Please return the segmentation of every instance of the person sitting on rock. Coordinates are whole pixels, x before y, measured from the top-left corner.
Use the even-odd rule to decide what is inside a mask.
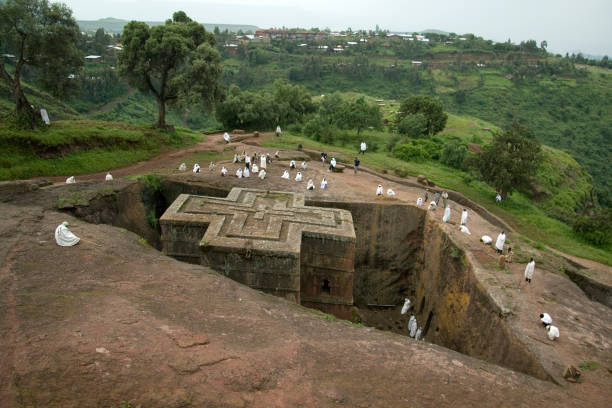
[[[223,136],[224,140],[225,140],[226,144],[230,143],[230,134],[229,136],[228,132],[225,132]]]
[[[291,160],[290,163],[290,169],[294,169],[296,168],[296,164],[294,160]]]
[[[335,157],[332,157],[331,161],[330,159],[330,165],[328,171],[331,172],[335,169],[337,163]]]
[[[324,177],[321,182],[320,188],[322,189],[326,189],[328,184],[327,180]]]
[[[469,235],[471,235],[470,231],[467,226],[463,225],[460,226],[460,231]]]
[[[256,163],[257,162],[253,162],[252,167],[252,172],[256,174],[257,172],[258,174],[259,168]]]
[[[240,168],[238,169],[237,169],[236,173],[236,177],[238,178],[242,178],[243,176],[243,172],[241,168]]]
[[[249,168],[245,166],[244,170],[243,171],[243,177],[247,178],[250,177],[250,172]]]
[[[300,182],[302,181],[302,173],[298,171],[295,178],[295,181]]]
[[[483,235],[480,240],[482,242],[486,245],[490,245],[492,243],[492,239],[491,237],[487,235]]]
[[[376,191],[376,196],[379,197],[383,195],[383,188],[381,184],[379,184]]]
[[[430,211],[435,211],[437,207],[436,202],[432,200],[429,204],[428,209]]]
[[[304,170],[308,169],[307,168],[307,165],[305,161],[302,161],[301,165],[301,169]]]
[[[266,171],[262,169],[261,171],[260,169],[258,176],[260,180],[264,180],[264,179],[266,175]]]
[[[227,172],[228,172],[226,168],[223,166],[221,170],[221,176],[226,176]]]
[[[200,171],[200,165],[197,163],[195,163],[193,168],[193,172],[195,173],[199,173]]]
[[[542,313],[541,315],[540,313],[540,318],[541,322],[545,327],[551,324],[552,324],[552,320],[551,316],[547,313]]]
[[[66,179],[66,184],[74,184],[76,181],[74,176],[71,176]]]
[[[547,325],[546,327],[548,338],[552,341],[560,337],[559,329],[555,326],[551,325]]]
[[[422,197],[418,197],[416,204],[416,205],[420,207],[421,206],[423,202],[423,198]]]
[[[387,191],[387,196],[391,197],[395,196],[395,193],[390,187]]]
[[[449,205],[447,205],[444,211],[443,220],[444,223],[448,223],[450,220],[451,213],[451,209]]]
[[[290,175],[288,170],[284,170],[284,171],[281,177],[284,179],[290,179]]]
[[[312,179],[309,179],[307,185],[307,190],[314,190],[315,188],[314,183]]]
[[[181,163],[179,166],[179,171],[186,171],[187,168],[185,163]]]
[[[57,244],[61,246],[74,246],[81,240],[69,230],[67,221],[65,221],[57,227],[55,231],[55,239]]]
[[[110,172],[107,172],[106,176],[105,177],[105,181],[113,181],[113,177]]]

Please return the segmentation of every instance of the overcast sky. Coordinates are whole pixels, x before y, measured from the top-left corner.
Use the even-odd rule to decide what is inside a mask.
[[[419,31],[427,29],[438,29],[460,34],[471,33],[497,41],[511,40],[516,43],[533,38],[539,43],[543,40],[547,40],[549,51],[564,53],[578,51],[590,54],[612,56],[612,0],[394,0],[174,0],[64,0],[78,20],[95,20],[106,17],[112,17],[130,20],[162,21],[170,17],[174,11],[183,10],[192,18],[202,23],[248,24],[263,28],[276,27],[315,27],[337,29],[373,29],[376,25],[392,31]]]

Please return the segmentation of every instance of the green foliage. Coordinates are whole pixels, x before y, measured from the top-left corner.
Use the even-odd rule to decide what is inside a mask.
[[[434,134],[438,133],[444,129],[448,116],[444,111],[441,102],[437,99],[427,96],[420,95],[410,97],[402,101],[400,108],[400,114],[397,119],[401,122],[403,118],[409,115],[421,114],[424,115],[427,120],[426,129],[426,134]]]
[[[146,187],[154,192],[157,192],[161,190],[161,181],[159,177],[155,174],[146,174],[138,177],[137,180],[140,181],[145,184]]]
[[[148,159],[158,154],[163,146],[182,146],[196,142],[200,137],[195,133],[179,129],[173,132],[164,132],[148,128],[103,122],[89,121],[62,121],[53,123],[47,128],[26,131],[12,128],[5,124],[0,124],[0,145],[2,149],[0,156],[0,180],[22,179],[41,176],[66,176],[105,171],[112,168],[123,167],[136,162]]]
[[[424,114],[420,113],[415,114],[411,114],[407,115],[400,119],[397,125],[397,129],[399,133],[407,136],[413,138],[417,138],[422,137],[426,135],[427,129],[427,119]]]
[[[516,189],[528,187],[539,166],[541,146],[538,142],[530,138],[529,130],[515,122],[511,128],[502,133],[496,134],[491,145],[486,147],[484,151],[477,156],[475,163],[477,168],[484,180],[490,184],[504,197]]]
[[[606,208],[591,216],[581,216],[576,219],[573,225],[573,229],[576,233],[579,236],[588,242],[599,247],[608,247],[612,242],[612,209]]]
[[[146,23],[133,21],[126,25],[121,38],[124,48],[118,55],[118,65],[121,76],[125,77],[130,85],[143,92],[153,94],[158,103],[159,111],[156,125],[161,128],[166,127],[165,116],[166,103],[170,103],[185,106],[197,105],[208,110],[215,102],[221,99],[221,93],[218,83],[221,72],[220,55],[214,47],[215,39],[213,35],[207,32],[201,24],[193,21],[183,12],[177,12],[164,25],[149,27]]]
[[[67,75],[76,67],[82,65],[82,58],[76,47],[79,29],[68,6],[58,3],[50,3],[45,0],[8,0],[0,4],[0,41],[4,52],[16,55],[16,61],[11,73],[6,69],[3,56],[0,66],[0,77],[13,91],[16,118],[18,122],[33,127],[42,123],[21,89],[21,77],[27,67],[34,70],[41,83],[57,96],[67,96],[70,92],[71,84]]]
[[[456,139],[451,139],[445,143],[442,149],[440,159],[441,162],[449,166],[459,169],[465,169],[465,161],[468,154],[468,149],[466,144],[460,140]]]
[[[367,127],[378,128],[382,127],[382,115],[378,106],[375,104],[367,102],[364,97],[344,103],[343,109],[339,113],[339,117],[336,121],[340,127],[347,129],[357,129],[357,134],[360,135],[362,129]]]
[[[595,370],[599,368],[601,364],[595,361],[584,361],[580,363],[579,368],[584,371]]]
[[[393,155],[401,160],[408,161],[421,162],[427,159],[432,158],[422,145],[406,144],[397,144],[393,152]]]
[[[314,111],[315,107],[306,89],[300,86],[294,86],[282,81],[275,81],[274,86],[274,95],[264,91],[258,92],[241,91],[235,84],[230,87],[226,100],[217,106],[216,114],[217,118],[227,128],[271,128],[278,124],[285,125],[299,120],[305,115]]]

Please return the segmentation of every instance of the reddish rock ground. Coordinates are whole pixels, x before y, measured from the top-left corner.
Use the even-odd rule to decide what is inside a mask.
[[[486,232],[494,238],[499,230],[472,212],[468,221],[472,236],[459,233],[455,225],[444,225],[448,233],[467,250],[480,282],[494,300],[508,308],[519,336],[538,354],[548,371],[558,373],[564,366],[592,360],[601,363],[598,369],[584,372],[581,384],[544,382],[428,343],[334,319],[240,285],[202,267],[181,263],[163,256],[130,232],[106,225],[91,225],[55,211],[43,199],[27,202],[15,200],[0,205],[0,331],[0,407],[118,407],[125,402],[134,407],[298,407],[347,406],[354,407],[525,406],[580,406],[607,407],[612,399],[612,385],[610,344],[612,315],[609,308],[588,300],[574,284],[556,272],[554,256],[541,255],[530,247],[518,248],[522,258],[533,253],[543,258],[531,285],[522,284],[524,264],[514,263],[505,271],[497,268],[495,252],[477,241]],[[372,200],[378,183],[397,192],[396,199],[413,203],[422,191],[382,179],[374,174],[328,173],[319,162],[310,162],[302,183],[279,178],[287,162],[274,162],[265,181],[218,176],[217,171],[209,173],[202,162],[203,173],[176,176],[217,185],[304,191],[307,179],[328,177],[330,189],[306,193],[318,198]],[[196,151],[224,149],[218,135],[186,152],[168,153],[152,161],[112,172],[116,177],[162,168],[173,169]],[[66,218],[83,241],[71,249],[58,247],[53,240],[53,229]],[[551,314],[562,333],[558,342],[548,342],[536,316],[543,310]],[[458,221],[460,208],[454,205],[452,219]],[[77,180],[98,178],[102,175],[78,176]],[[231,175],[237,166],[228,164]],[[519,242],[511,232],[510,241]],[[259,148],[248,145],[248,152]]]

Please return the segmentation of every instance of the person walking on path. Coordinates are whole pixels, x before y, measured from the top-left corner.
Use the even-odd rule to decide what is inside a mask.
[[[355,156],[354,163],[354,174],[357,174],[358,167],[360,164],[360,160],[356,157]]]

